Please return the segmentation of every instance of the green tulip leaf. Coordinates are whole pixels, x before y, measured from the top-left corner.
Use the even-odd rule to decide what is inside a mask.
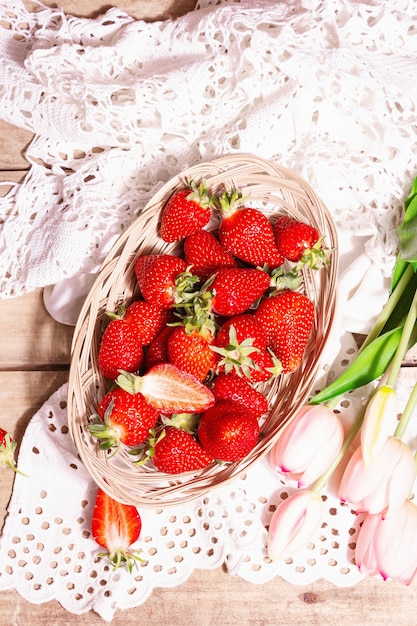
[[[377,337],[369,345],[359,352],[351,364],[341,375],[320,392],[311,398],[310,404],[319,404],[327,402],[332,399],[374,381],[383,375],[393,358],[399,343],[403,329],[400,327],[391,330]]]

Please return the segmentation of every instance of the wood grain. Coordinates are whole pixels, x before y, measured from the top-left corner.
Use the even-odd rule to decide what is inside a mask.
[[[0,318],[3,322],[0,326],[0,370],[45,370],[68,367],[73,328],[58,323],[47,314],[43,306],[42,291],[39,289],[20,298],[9,300],[0,300]]]
[[[173,19],[185,14],[194,9],[197,0],[118,0],[111,2],[106,2],[91,0],[86,0],[82,1],[76,0],[43,0],[42,4],[51,7],[58,7],[66,13],[83,17],[96,17],[102,14],[111,7],[115,7],[137,19],[142,19],[150,22],[165,19]],[[34,10],[40,9],[37,4],[26,0],[25,5]]]

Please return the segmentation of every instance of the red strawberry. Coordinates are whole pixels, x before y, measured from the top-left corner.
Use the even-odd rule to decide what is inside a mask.
[[[135,272],[142,295],[145,300],[163,309],[168,309],[173,306],[180,298],[180,294],[184,291],[190,291],[194,285],[198,281],[198,277],[193,275],[186,271],[187,267],[185,262],[182,258],[167,254],[154,254],[139,257],[135,264]]]
[[[204,412],[200,419],[198,430],[198,437],[204,450],[215,459],[219,461],[237,461],[245,457],[254,447],[258,441],[260,433],[258,421],[246,408],[230,400],[221,400]]]
[[[148,403],[140,393],[132,395],[120,388],[115,388],[107,393],[102,399],[98,407],[97,415],[92,417],[91,422],[87,429],[93,436],[100,440],[100,449],[107,449],[117,447],[122,443],[128,446],[135,446],[145,441],[149,436],[150,430],[154,428],[159,418],[159,411]]]
[[[220,242],[229,252],[244,261],[256,266],[267,266],[270,270],[282,265],[284,260],[276,246],[273,228],[266,215],[256,208],[241,206],[245,199],[240,192],[234,190],[230,193],[225,192],[219,196],[219,201],[222,217],[218,232]]]
[[[172,427],[166,427],[156,441],[153,448],[150,452],[150,456],[155,466],[162,472],[169,474],[177,474],[185,472],[198,470],[208,466],[214,459],[206,452],[190,433],[178,428]]]
[[[143,347],[137,339],[135,332],[123,319],[115,319],[110,322],[104,332],[100,344],[98,358],[98,368],[102,375],[112,380],[116,379],[119,374],[120,369],[131,372],[138,371],[143,363],[144,357]]]
[[[220,268],[213,277],[209,278],[204,289],[209,289],[213,296],[211,300],[212,309],[219,315],[227,317],[245,312],[252,305],[261,297],[268,288],[270,283],[270,278],[268,274],[260,269],[250,268]]]
[[[182,370],[195,376],[199,381],[203,382],[215,365],[216,361],[216,357],[209,345],[213,342],[213,335],[207,330],[202,330],[192,329],[189,333],[184,326],[178,326],[174,331],[170,337],[168,344],[168,356],[169,362],[175,365]]]
[[[244,407],[252,413],[257,419],[267,412],[268,408],[268,402],[266,397],[247,380],[231,373],[229,374],[219,374],[214,380],[212,388],[216,401],[225,400],[231,400]]]
[[[277,295],[264,299],[254,314],[264,326],[268,339],[268,345],[282,364],[283,373],[292,372],[298,367],[303,357],[308,340],[314,323],[315,309],[313,302],[304,294],[289,290],[285,290]]]
[[[256,348],[263,350],[267,347],[267,337],[265,329],[253,313],[243,313],[232,317],[225,321],[219,329],[216,335],[216,346],[224,348],[231,344],[235,345],[231,342],[235,341],[240,344],[245,341],[245,345],[251,345]],[[231,337],[231,329],[233,335]]]
[[[309,224],[297,220],[288,216],[279,216],[274,225],[276,245],[278,249],[283,256],[290,261],[295,262],[302,262],[302,264],[307,265],[313,269],[318,269],[329,262],[327,256],[328,250],[322,249],[322,239],[316,228]]]
[[[204,182],[197,187],[195,183],[190,181],[188,189],[184,189],[174,192],[165,205],[163,209],[161,219],[160,234],[163,240],[167,242],[173,242],[182,239],[207,225],[211,217],[211,210],[214,200],[210,195]]]
[[[204,280],[221,267],[236,267],[238,262],[230,255],[211,232],[204,230],[200,230],[186,237],[184,244],[184,257],[188,266],[192,266],[191,271]]]
[[[202,412],[214,403],[214,396],[210,390],[192,375],[181,370],[173,364],[163,363],[153,367],[142,376],[126,373],[118,377],[117,382],[120,386],[130,393],[141,393],[151,405],[165,413],[185,413]]]
[[[152,303],[142,300],[137,300],[128,306],[123,317],[125,323],[130,324],[135,331],[138,342],[143,346],[149,345],[154,338],[162,331],[168,322],[172,320],[172,315],[171,311],[159,307]]]
[[[10,467],[12,470],[23,475],[17,468],[15,458],[15,454],[17,443],[5,429],[0,428],[0,468]]]
[[[145,366],[146,370],[158,364],[163,363],[168,361],[168,347],[169,339],[176,327],[167,326],[156,336],[150,344],[145,354]]]
[[[215,339],[215,344],[212,348],[218,356],[217,373],[235,373],[239,376],[246,376],[252,383],[269,380],[272,376],[280,373],[281,368],[275,369],[275,364],[273,358],[267,351],[267,334],[261,322],[251,313],[245,313],[228,319],[219,329]]]
[[[141,561],[137,551],[130,548],[139,538],[142,525],[141,519],[136,507],[116,501],[99,487],[96,497],[91,526],[93,539],[107,551],[97,556],[108,557],[114,569],[125,564],[130,573],[137,561]]]

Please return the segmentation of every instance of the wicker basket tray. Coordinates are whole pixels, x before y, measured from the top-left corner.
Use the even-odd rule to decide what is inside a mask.
[[[213,162],[200,164],[186,170],[165,184],[147,205],[138,218],[119,239],[110,252],[82,308],[74,333],[68,395],[68,416],[70,432],[81,459],[96,483],[117,500],[143,507],[155,507],[179,504],[195,498],[237,476],[246,470],[269,451],[283,427],[307,399],[318,371],[321,356],[331,330],[334,316],[338,262],[336,232],[331,218],[325,206],[306,182],[290,171],[275,164],[250,155],[243,154],[219,158]],[[97,443],[85,429],[90,415],[96,412],[98,403],[108,388],[108,382],[99,373],[97,361],[100,340],[106,319],[105,310],[115,310],[122,302],[127,304],[139,296],[134,270],[135,261],[140,255],[152,253],[179,254],[182,244],[167,244],[157,235],[161,207],[174,190],[185,187],[185,180],[190,178],[199,183],[203,178],[212,193],[222,189],[238,188],[244,195],[249,194],[251,204],[260,208],[270,217],[285,213],[308,222],[315,226],[324,237],[325,247],[334,249],[330,265],[318,271],[304,270],[303,290],[316,304],[316,316],[313,331],[302,363],[294,373],[279,377],[261,388],[267,395],[271,409],[262,426],[263,436],[251,453],[241,461],[220,466],[216,463],[198,472],[169,476],[147,466],[134,466],[131,455],[122,449],[110,458],[108,452],[99,449]]]

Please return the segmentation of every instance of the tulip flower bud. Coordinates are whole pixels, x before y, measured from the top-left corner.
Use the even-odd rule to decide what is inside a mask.
[[[271,560],[285,559],[292,555],[299,549],[306,545],[311,539],[315,537],[321,527],[323,518],[323,502],[319,494],[310,490],[300,490],[291,495],[277,507],[270,521],[268,539],[268,554]]]
[[[391,386],[383,385],[375,393],[370,400],[367,406],[361,431],[361,440],[362,454],[365,464],[370,463],[373,458],[382,448],[388,436],[393,433],[398,422],[397,417],[398,413],[397,398],[396,391]]]
[[[297,480],[299,486],[306,486],[311,484],[324,473],[336,457],[343,443],[344,433],[342,422],[336,414],[329,408],[323,405],[307,406],[302,407],[295,417],[284,430],[282,434],[271,450],[270,457],[271,466],[276,470],[284,474],[289,478]]]
[[[383,447],[370,463],[365,464],[363,457],[363,451],[361,445],[356,449],[346,467],[339,488],[339,496],[342,501],[347,501],[357,513],[366,512],[373,514],[391,515],[393,511],[398,510],[409,495],[415,476],[415,464],[413,454],[409,446],[397,438],[391,436],[386,439]]]
[[[384,518],[381,514],[367,515],[360,529],[356,546],[355,558],[358,568],[366,575],[375,575],[379,574],[385,579],[389,578],[404,584],[410,584],[416,576],[417,568],[417,507],[410,500],[406,500],[391,516]]]

